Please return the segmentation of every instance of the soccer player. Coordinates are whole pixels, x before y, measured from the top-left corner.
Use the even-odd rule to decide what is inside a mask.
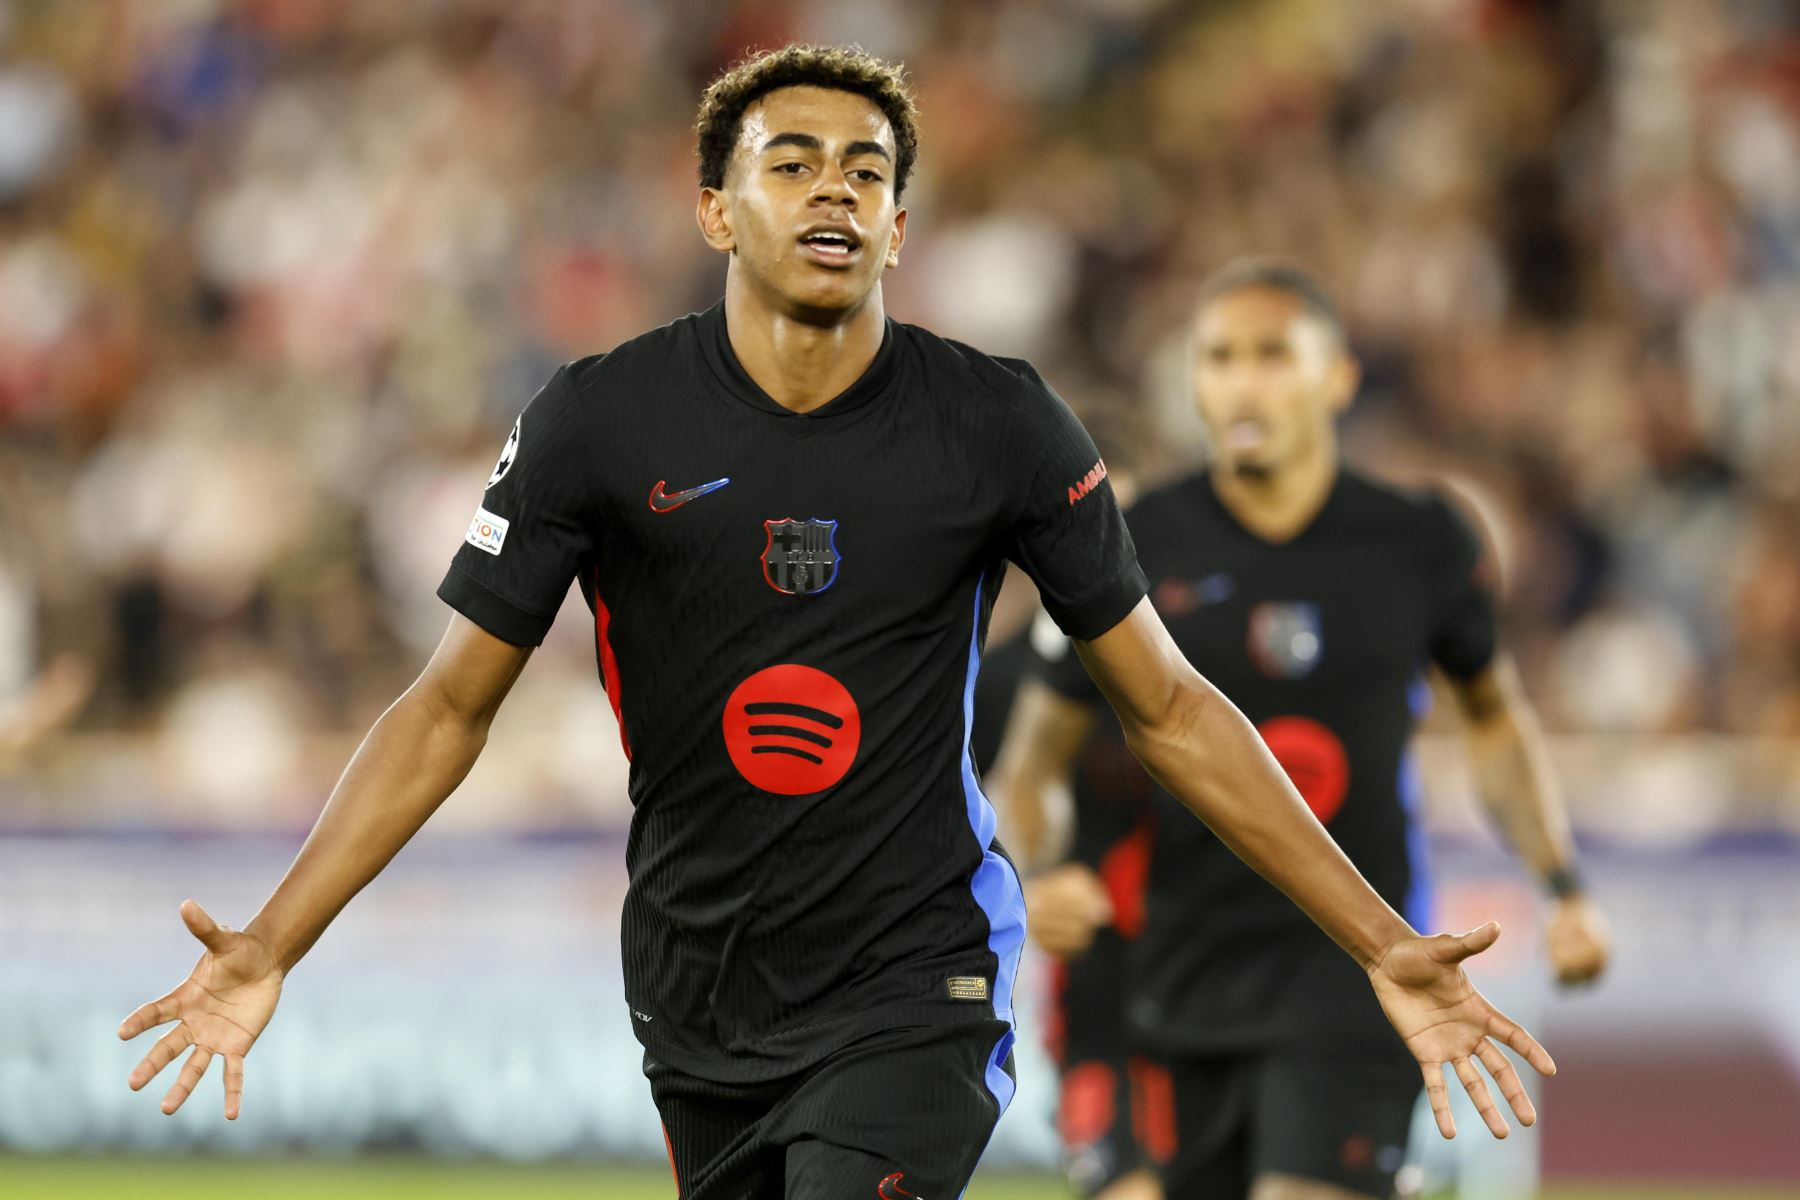
[[[879,280],[903,253],[907,215],[899,205],[917,150],[915,110],[897,68],[852,50],[793,46],[743,62],[709,85],[698,112],[700,234],[729,261],[722,303],[558,370],[517,421],[439,593],[456,612],[433,659],[357,751],[286,878],[242,932],[225,930],[189,901],[182,916],[207,950],[187,982],[126,1018],[122,1036],[179,1020],[130,1076],[135,1088],[194,1046],[163,1107],[175,1111],[217,1054],[226,1058],[226,1116],[240,1111],[245,1055],[273,1012],[286,976],[334,917],[419,828],[471,767],[495,712],[575,580],[594,611],[597,664],[630,759],[629,889],[622,920],[625,999],[684,1197],[956,1197],[1012,1095],[1013,987],[1025,929],[1020,887],[968,758],[969,702],[995,586],[1008,557],[1033,575],[1047,608],[1093,668],[1151,768],[1342,945],[1427,1070],[1456,1061],[1496,1134],[1507,1125],[1471,1063],[1484,1061],[1522,1121],[1535,1115],[1495,1037],[1551,1072],[1548,1054],[1476,993],[1458,964],[1498,936],[1492,924],[1460,937],[1421,937],[1379,897],[1319,827],[1246,720],[1182,660],[1147,601],[1145,581],[1091,439],[1035,371],[886,319]]]
[[[1203,285],[1193,327],[1195,396],[1214,451],[1213,466],[1146,494],[1128,514],[1154,605],[1185,657],[1243,708],[1318,820],[1379,893],[1419,928],[1429,928],[1429,888],[1408,743],[1424,697],[1422,670],[1434,664],[1461,708],[1477,787],[1518,853],[1553,896],[1548,939],[1555,972],[1565,983],[1591,980],[1606,964],[1606,924],[1581,890],[1565,811],[1548,774],[1534,715],[1497,643],[1488,554],[1456,509],[1436,493],[1409,493],[1378,483],[1340,463],[1333,420],[1351,400],[1359,376],[1335,308],[1313,276],[1279,263],[1244,259]],[[1136,1065],[1134,1127],[1170,1198],[1252,1196],[1259,1200],[1317,1200],[1390,1195],[1420,1083],[1414,1057],[1394,1036],[1361,971],[1216,836],[1165,799],[1159,806],[1143,914],[1122,987],[1115,964],[1071,963],[1071,982],[1107,973],[1134,1038],[1156,1066]],[[1007,831],[1023,862],[1055,858],[1048,793],[1065,782],[1097,721],[1097,697],[1081,664],[1065,654],[1022,690],[994,776]],[[1117,908],[1100,874],[1075,861],[1032,879],[1027,891],[1037,938],[1058,956],[1076,957]],[[1442,1126],[1441,1080],[1428,1064],[1426,1078]]]

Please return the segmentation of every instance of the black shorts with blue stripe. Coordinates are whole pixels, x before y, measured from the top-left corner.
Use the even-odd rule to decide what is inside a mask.
[[[646,1055],[644,1069],[663,1122],[679,1197],[688,1200],[941,1200],[962,1195],[1013,1089],[1012,1026],[996,1018],[896,1028],[850,1043],[795,1077],[755,1083],[722,1083],[690,1076]]]

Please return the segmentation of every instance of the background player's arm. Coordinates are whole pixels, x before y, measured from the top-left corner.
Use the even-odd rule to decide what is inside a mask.
[[[1035,678],[1021,682],[1006,726],[1001,749],[986,782],[996,801],[1002,839],[1022,872],[1030,875],[1060,862],[1067,856],[1072,828],[1071,790],[1075,758],[1095,725],[1092,706],[1062,695]]]
[[[242,933],[217,924],[191,899],[182,906],[183,921],[207,949],[187,980],[168,994],[139,1008],[120,1025],[119,1037],[128,1039],[171,1020],[181,1022],[156,1044],[130,1075],[129,1086],[139,1090],[190,1045],[195,1049],[161,1105],[166,1114],[177,1110],[196,1086],[215,1053],[226,1058],[226,1116],[236,1118],[241,1102],[245,1056],[274,1013],[285,974],[309,949],[350,899],[378,874],[464,778],[484,746],[490,722],[532,651],[501,641],[458,614],[419,679],[378,720],[350,762],[293,865],[260,912]]]
[[[1546,931],[1553,967],[1562,983],[1579,983],[1594,979],[1606,967],[1610,940],[1603,914],[1585,895],[1577,875],[1568,814],[1550,768],[1537,718],[1509,658],[1497,655],[1486,668],[1467,678],[1444,675],[1462,716],[1469,759],[1478,796],[1522,861],[1541,879],[1555,900]]]
[[[1023,874],[1029,934],[1038,947],[1058,958],[1072,958],[1086,951],[1098,930],[1113,920],[1112,902],[1099,875],[1085,864],[1067,861],[1073,822],[1072,784],[1075,760],[1093,728],[1095,717],[1091,705],[1064,696],[1036,678],[1022,682],[1006,727],[1001,751],[986,781],[996,805],[1000,836]]]
[[[1084,663],[1119,715],[1128,743],[1152,775],[1210,826],[1232,850],[1284,892],[1366,969],[1386,1014],[1419,1062],[1440,1130],[1447,1137],[1455,1135],[1441,1067],[1451,1064],[1495,1137],[1509,1130],[1472,1061],[1480,1058],[1522,1121],[1533,1124],[1536,1113],[1514,1069],[1490,1038],[1505,1042],[1543,1073],[1554,1073],[1554,1062],[1526,1031],[1500,1014],[1473,988],[1459,963],[1493,943],[1499,930],[1491,923],[1463,936],[1420,937],[1375,893],[1307,808],[1248,720],[1186,662],[1146,598],[1114,628],[1077,646]]]

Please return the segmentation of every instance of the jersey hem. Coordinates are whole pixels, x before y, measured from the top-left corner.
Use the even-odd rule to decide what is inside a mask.
[[[901,1026],[940,1026],[1001,1020],[1011,1024],[1010,1012],[998,1018],[994,1009],[984,1005],[905,1002],[877,1007],[836,1024],[794,1054],[779,1058],[752,1055],[710,1054],[644,1039],[643,1026],[634,1021],[634,1031],[648,1056],[688,1076],[722,1084],[762,1083],[799,1074],[848,1046],[872,1034]]]

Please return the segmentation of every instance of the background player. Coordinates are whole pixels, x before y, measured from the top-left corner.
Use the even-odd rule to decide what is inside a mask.
[[[1214,466],[1148,493],[1129,514],[1156,605],[1184,654],[1245,709],[1316,815],[1373,884],[1419,928],[1430,927],[1429,886],[1408,742],[1421,707],[1420,669],[1433,663],[1458,701],[1478,790],[1519,855],[1555,898],[1547,922],[1552,966],[1563,982],[1587,982],[1605,967],[1606,925],[1580,888],[1565,811],[1546,768],[1535,718],[1497,641],[1487,558],[1469,527],[1441,497],[1390,489],[1340,464],[1333,421],[1354,395],[1359,377],[1335,309],[1315,279],[1294,267],[1251,260],[1228,266],[1203,287],[1195,318],[1195,395],[1215,453]],[[1172,1198],[1252,1194],[1260,1200],[1390,1194],[1419,1083],[1358,977],[1318,932],[1291,918],[1277,895],[1204,830],[1174,816],[1166,802],[1152,852],[1144,932],[1131,957],[1126,1015],[1167,1076],[1135,1093],[1155,1111],[1136,1115],[1140,1130],[1167,1130],[1150,1146]],[[1023,862],[1053,859],[1047,793],[1065,782],[1096,721],[1097,699],[1080,667],[1066,654],[1021,695],[995,784]],[[1076,955],[1114,906],[1099,874],[1072,863],[1035,882],[1029,893],[1040,941],[1058,955]]]
[[[1462,937],[1418,937],[1325,837],[1243,716],[1184,662],[1155,616],[1092,441],[1033,371],[885,320],[879,282],[904,245],[903,189],[916,149],[913,107],[895,68],[858,53],[791,46],[735,67],[709,87],[699,115],[701,234],[729,260],[722,304],[560,370],[521,416],[440,594],[459,612],[422,677],[371,730],[289,873],[244,933],[223,930],[190,901],[182,916],[208,949],[188,982],[127,1018],[121,1036],[179,1019],[131,1076],[139,1088],[190,1044],[196,1048],[163,1106],[178,1109],[217,1052],[227,1056],[227,1115],[240,1105],[245,1055],[274,1011],[285,974],[442,802],[473,764],[494,714],[577,577],[595,613],[599,666],[632,759],[633,818],[624,927],[626,997],[686,1196],[842,1196],[847,1182],[888,1195],[957,1195],[1010,1096],[1011,986],[1023,933],[1019,888],[967,761],[968,703],[1003,554],[1022,564],[1116,706],[1140,756],[1239,852],[1291,895],[1357,961],[1427,1071],[1454,1060],[1496,1135],[1508,1128],[1472,1064],[1480,1057],[1523,1121],[1536,1116],[1492,1035],[1552,1071],[1543,1049],[1478,996],[1458,964],[1498,936],[1491,924]]]

